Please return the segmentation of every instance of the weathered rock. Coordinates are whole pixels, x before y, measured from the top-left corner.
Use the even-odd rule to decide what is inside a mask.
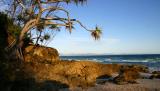
[[[115,74],[119,72],[119,75],[114,78],[114,82],[118,84],[131,83],[136,83],[136,81],[135,80],[139,78],[139,72],[144,72],[144,70],[142,70],[143,66],[133,66],[114,64],[103,64],[95,62],[87,61],[60,61],[52,64],[36,63],[27,63],[29,64],[25,65],[25,69],[30,70],[33,72],[28,71],[24,71],[28,73],[33,73],[36,80],[41,82],[42,81],[48,80],[53,81],[51,80],[56,81],[69,85],[69,87],[78,87],[76,86],[84,87],[93,86],[95,83],[97,78],[112,77],[114,73]]]
[[[15,84],[14,87],[10,87],[14,89],[14,91],[22,91],[20,90],[26,91],[23,89],[27,88],[25,89],[28,91],[27,89],[39,89],[37,90],[32,90],[35,91],[55,91],[52,89],[57,88],[55,89],[69,88],[80,87],[84,88],[89,87],[95,85],[95,82],[97,78],[103,78],[113,76],[113,74],[118,73],[122,67],[122,65],[114,64],[103,64],[95,62],[87,61],[61,61],[49,63],[44,63],[35,61],[32,61],[28,62],[21,62],[23,63],[18,65],[18,64],[13,62],[9,64],[13,66],[10,68],[12,73],[14,74],[11,74],[7,75],[11,78],[12,84]],[[117,79],[118,82],[118,79],[124,79],[120,82],[124,83],[133,82],[135,81],[131,79],[137,79],[138,71],[132,68],[130,68],[126,67],[126,68],[123,72],[121,71],[124,76],[120,74],[120,75]],[[9,76],[13,76],[15,74],[14,78]],[[26,85],[27,83],[27,87]]]
[[[114,82],[118,84],[134,83],[136,83],[136,79],[140,78],[140,73],[138,72],[149,72],[147,67],[146,66],[138,65],[123,65],[121,69],[120,70],[119,75],[113,79]]]
[[[38,46],[32,45],[32,44],[28,46],[24,49],[24,57],[25,61],[30,62],[31,61],[46,62],[50,62],[50,63],[54,62],[59,61],[59,55],[57,50],[53,48],[41,46],[40,45]]]
[[[121,69],[122,70],[132,68],[137,71],[139,72],[148,73],[149,72],[149,68],[147,66],[141,65],[123,65]]]
[[[154,74],[149,77],[151,79],[155,78],[160,79],[160,74]]]
[[[130,69],[126,69],[121,72],[120,73],[117,77],[114,78],[114,82],[117,84],[121,84],[132,83],[136,83],[136,81],[135,80],[139,78],[139,74],[138,71],[133,68],[128,68]]]
[[[160,71],[156,71],[152,72],[152,75],[148,78],[152,79],[155,78],[160,79]]]
[[[160,71],[153,71],[152,74],[160,74]]]
[[[83,87],[93,86],[95,84],[96,78],[97,78],[103,75],[107,75],[109,76],[119,71],[120,65],[114,64],[101,64],[96,62],[84,61],[61,61],[50,64],[39,63],[37,62],[33,63],[27,62],[22,68],[25,70],[21,70],[27,74],[31,73],[30,76],[34,77],[36,80],[41,82],[47,80],[51,80],[57,81],[62,83],[70,85],[68,86],[70,87],[74,87],[78,86]]]

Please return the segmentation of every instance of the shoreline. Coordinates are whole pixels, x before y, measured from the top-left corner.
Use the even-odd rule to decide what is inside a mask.
[[[130,84],[118,85],[111,82],[106,82],[102,84],[97,84],[93,87],[83,88],[79,87],[69,88],[59,89],[59,91],[160,91],[160,85],[159,87],[160,81],[160,79],[137,79],[138,83],[136,84]]]

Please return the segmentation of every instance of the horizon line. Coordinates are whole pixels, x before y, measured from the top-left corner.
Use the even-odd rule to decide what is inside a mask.
[[[59,55],[62,56],[99,56],[112,55],[160,55],[160,53],[130,53],[132,54],[128,53],[130,54],[69,54]]]

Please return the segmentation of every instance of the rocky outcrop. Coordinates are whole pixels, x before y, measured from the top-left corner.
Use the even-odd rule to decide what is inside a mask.
[[[148,67],[140,65],[123,65],[119,72],[119,75],[112,80],[117,84],[121,84],[132,83],[137,83],[136,80],[136,79],[140,78],[140,72],[144,72],[145,73],[149,72],[149,71]]]
[[[120,65],[114,64],[101,64],[96,62],[86,61],[64,61],[54,62],[50,64],[44,63],[33,62],[35,61],[31,62],[26,62],[24,66],[19,69],[21,69],[20,72],[23,72],[24,76],[23,78],[28,78],[26,77],[33,78],[37,81],[40,82],[42,82],[48,80],[53,81],[57,81],[62,83],[65,84],[69,85],[69,87],[87,87],[95,85],[96,79],[96,78],[100,76],[105,75],[111,76],[114,73],[118,72],[120,67]],[[17,77],[20,78],[22,77]]]
[[[142,69],[136,67],[141,67],[139,66],[133,67],[129,67],[117,64],[103,64],[91,61],[68,61],[62,60],[60,61],[53,62],[47,63],[39,62],[35,61],[23,62],[22,63],[18,62],[17,63],[13,61],[8,63],[12,66],[7,70],[3,72],[8,74],[4,75],[4,77],[8,79],[13,85],[8,85],[12,87],[8,87],[15,90],[12,91],[30,91],[28,90],[23,90],[26,89],[38,89],[32,91],[41,91],[43,90],[41,89],[46,89],[42,91],[58,91],[57,89],[70,88],[80,87],[81,88],[87,88],[91,86],[95,86],[96,80],[97,78],[110,77],[114,75],[112,74],[118,74],[116,73],[121,72],[115,81],[117,81],[120,79],[121,82],[133,82],[136,78],[137,80],[138,71],[140,71],[136,69]],[[52,90],[52,89],[56,89],[56,90]],[[121,75],[123,74],[124,76]],[[4,91],[6,90],[1,90]]]
[[[114,74],[119,73],[119,75],[118,76],[114,78],[114,82],[118,84],[129,83],[135,83],[135,80],[139,78],[139,72],[143,72],[142,68],[144,68],[144,66],[131,66],[115,64],[103,64],[95,62],[87,61],[61,61],[50,64],[38,63],[27,63],[24,68],[28,70],[23,72],[25,72],[34,74],[34,77],[37,81],[52,80],[60,82],[64,84],[68,84],[70,88],[71,87],[79,87],[77,86],[83,87],[87,87],[95,85],[96,81],[96,79],[104,76],[107,77],[112,77],[113,75]],[[31,71],[33,72],[29,72],[28,69]]]
[[[24,49],[23,54],[24,52],[24,57],[25,61],[30,62],[32,61],[45,62],[43,63],[47,62],[51,63],[54,62],[59,61],[59,55],[57,50],[53,48],[41,46],[39,45],[36,46],[36,45],[29,44],[31,45],[29,45],[26,47]]]

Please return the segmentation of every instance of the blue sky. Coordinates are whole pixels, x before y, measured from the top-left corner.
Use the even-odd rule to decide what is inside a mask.
[[[93,28],[96,24],[100,26],[102,28],[103,32],[103,33],[102,37],[100,41],[94,41],[90,35],[90,33],[86,31],[82,28],[77,25],[75,31],[74,29],[71,35],[67,31],[63,30],[57,34],[57,35],[51,43],[49,43],[49,46],[56,48],[57,48],[61,55],[80,54],[88,54],[86,53],[95,54],[151,54],[159,54],[160,52],[160,0],[88,0],[87,4],[82,6],[80,5],[78,6],[70,4],[64,7],[69,10],[72,18],[76,18],[78,19],[89,28]]]

